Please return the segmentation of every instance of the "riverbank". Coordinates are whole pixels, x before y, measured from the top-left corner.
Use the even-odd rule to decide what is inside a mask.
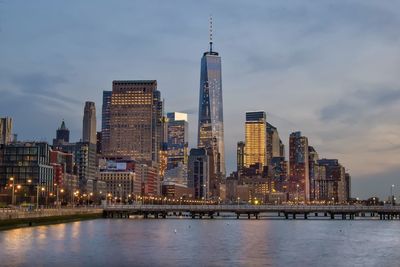
[[[96,210],[77,210],[74,212],[70,210],[69,211],[45,212],[33,212],[30,214],[19,214],[19,217],[11,216],[6,219],[0,219],[0,231],[14,229],[14,228],[29,227],[44,225],[63,223],[85,220],[97,219],[102,217],[102,211],[98,209]]]

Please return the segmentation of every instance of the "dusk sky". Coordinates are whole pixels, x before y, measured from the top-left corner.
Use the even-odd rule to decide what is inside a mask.
[[[246,110],[266,110],[268,122],[277,127],[281,138],[287,147],[290,132],[300,130],[323,158],[337,158],[352,175],[352,197],[388,196],[391,184],[395,184],[396,197],[400,191],[400,1],[384,1],[197,1],[68,1],[40,0],[34,1],[2,0],[0,4],[0,116],[11,116],[14,120],[14,130],[20,140],[43,140],[51,142],[63,118],[70,130],[73,142],[81,138],[84,101],[95,101],[97,110],[98,131],[101,127],[102,90],[111,90],[112,81],[120,79],[131,80],[156,79],[168,111],[189,112],[190,146],[196,146],[200,67],[201,54],[208,49],[208,17],[212,13],[214,22],[214,48],[222,58],[226,161],[228,174],[236,167],[236,142],[244,139],[244,120]]]

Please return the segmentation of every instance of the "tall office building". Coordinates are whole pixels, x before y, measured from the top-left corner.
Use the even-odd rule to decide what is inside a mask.
[[[111,105],[112,91],[103,91],[102,115],[101,141],[101,151],[107,150],[109,144],[110,136],[110,113]]]
[[[280,143],[280,155],[278,156],[282,157],[285,157],[285,147],[282,141],[281,139],[279,143]]]
[[[210,34],[209,51],[205,52],[201,60],[200,90],[199,99],[198,139],[198,147],[201,148],[211,149],[213,156],[213,163],[215,172],[215,176],[224,178],[226,174],[225,164],[224,143],[223,109],[222,85],[221,70],[221,58],[217,52],[213,51],[212,30],[212,21],[210,18]]]
[[[187,163],[188,137],[188,122],[186,113],[173,112],[171,113],[167,113],[167,135],[168,145],[167,143],[168,151],[168,160],[167,169],[169,170],[177,167],[179,162],[185,165]]]
[[[69,140],[70,132],[68,128],[67,129],[64,121],[64,119],[61,124],[60,128],[57,129],[56,133],[56,137],[57,138],[53,139],[53,146],[57,146],[61,144],[68,143],[69,143]]]
[[[59,148],[60,150],[74,155],[76,172],[78,177],[80,189],[85,192],[89,192],[92,190],[88,186],[88,181],[96,180],[98,174],[97,151],[97,145],[92,143],[86,142],[79,142],[75,143],[72,143],[60,145]]]
[[[309,158],[308,141],[307,137],[301,135],[301,132],[294,132],[290,134],[289,141],[289,166],[290,170],[289,173],[288,186],[289,196],[291,200],[298,201],[309,201],[310,192],[309,169]]]
[[[245,143],[242,141],[241,141],[237,143],[237,173],[240,175],[243,170],[245,165],[244,166],[245,158]]]
[[[12,122],[12,118],[6,117],[4,118],[0,118],[0,144],[8,144],[12,142],[12,126],[13,126]]]
[[[203,199],[207,200],[211,196],[210,187],[210,158],[208,154],[206,149],[202,148],[195,149],[194,148],[190,150],[188,169],[188,187],[194,189],[194,197],[197,199]]]
[[[271,166],[271,161],[273,157],[283,157],[283,155],[281,155],[281,145],[283,145],[279,137],[278,129],[269,123],[267,123],[267,131],[266,129],[267,137],[267,145],[266,149],[267,153],[267,166]]]
[[[162,110],[163,104],[160,93],[157,89],[157,81],[153,80],[118,80],[113,82],[110,111],[110,133],[109,142],[102,154],[108,157],[128,157],[140,162],[153,163],[151,162],[159,163],[159,153],[162,140],[161,136],[162,132]]]
[[[287,169],[287,162],[284,157],[273,157],[271,160],[271,184],[273,184],[274,190],[278,192],[286,192]]]
[[[350,189],[346,188],[348,184],[346,180],[346,175],[345,168],[341,165],[337,159],[327,159],[323,158],[323,159],[318,160],[318,164],[325,167],[325,184],[323,189],[321,193],[321,200],[332,201],[336,203],[343,203],[348,201],[349,195],[349,190]]]
[[[318,164],[319,156],[316,150],[311,146],[309,146],[308,149],[309,166],[310,194],[310,199],[311,201],[316,200],[318,199],[317,194],[318,194],[318,190],[317,185],[319,178],[319,166]]]
[[[245,166],[250,167],[254,165],[259,166],[257,167],[261,172],[267,161],[267,139],[266,130],[266,115],[264,111],[257,111],[253,112],[246,112],[245,133]]]
[[[96,134],[97,134],[96,127],[96,113],[95,104],[96,103],[87,101],[88,102],[85,102],[84,112],[83,123],[83,131],[82,138],[83,142],[88,142],[92,144],[96,144],[97,143],[97,139]]]

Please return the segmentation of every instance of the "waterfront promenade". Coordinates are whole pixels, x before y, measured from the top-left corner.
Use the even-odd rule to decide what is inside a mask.
[[[320,218],[327,217],[331,219],[354,219],[357,217],[377,218],[384,220],[400,219],[400,206],[372,206],[350,205],[105,205],[103,212],[103,217],[108,218],[128,218],[132,215],[140,215],[146,218],[167,218],[168,216],[185,215],[193,219],[197,218],[201,219],[206,218],[212,219],[218,217],[235,217],[239,219],[243,217],[247,217],[247,219],[270,218],[295,219],[298,218],[306,219],[319,217]]]
[[[62,223],[83,220],[91,219],[100,218],[102,213],[103,209],[96,207],[85,207],[81,208],[63,208],[41,209],[37,210],[17,209],[0,209],[0,230],[4,230],[22,227],[44,225],[58,223]]]
[[[45,217],[62,216],[76,215],[89,214],[101,213],[103,209],[96,207],[83,207],[81,208],[61,208],[57,209],[57,208],[46,209],[32,210],[30,211],[26,209],[0,209],[0,220],[18,219],[37,218]]]

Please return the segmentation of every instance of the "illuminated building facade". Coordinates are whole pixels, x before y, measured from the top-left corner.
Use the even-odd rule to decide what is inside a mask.
[[[108,157],[129,157],[135,159],[136,161],[149,163],[154,162],[158,164],[159,154],[161,142],[162,120],[162,103],[160,93],[157,89],[157,82],[153,80],[137,81],[113,81],[113,89],[111,98],[110,117],[110,132],[109,145],[106,145],[106,150],[102,153]]]
[[[266,166],[267,155],[266,124],[266,115],[264,111],[257,111],[255,112],[246,112],[245,133],[245,152],[244,165],[248,168],[253,165],[258,165],[261,171],[264,166]]]
[[[288,186],[289,196],[290,200],[295,201],[309,201],[310,191],[309,169],[308,142],[307,137],[301,135],[301,132],[294,132],[290,134],[289,141],[289,163],[290,173],[288,181]]]
[[[320,200],[331,201],[337,203],[343,203],[349,200],[348,190],[346,187],[347,183],[346,178],[345,168],[339,163],[337,159],[318,159],[318,164],[325,167],[325,177],[324,186],[320,192]]]
[[[16,197],[16,204],[23,201],[32,202],[36,196],[36,186],[44,187],[46,191],[44,192],[53,192],[53,178],[54,174],[53,167],[50,163],[50,146],[44,142],[14,142],[7,145],[0,145],[0,200],[6,203],[11,203],[11,178],[13,179],[14,189],[18,190]],[[20,189],[17,188],[19,184]]]

